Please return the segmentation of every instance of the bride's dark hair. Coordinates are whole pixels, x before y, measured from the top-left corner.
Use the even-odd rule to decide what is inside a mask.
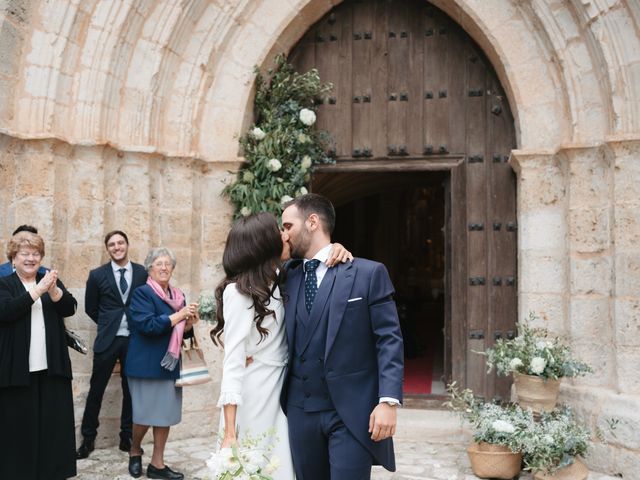
[[[223,266],[226,276],[218,285],[215,291],[215,297],[217,305],[216,314],[217,325],[209,333],[215,345],[223,345],[220,336],[224,330],[223,299],[223,292],[228,284],[235,282],[238,291],[252,299],[255,312],[255,323],[262,340],[268,335],[269,331],[261,326],[264,318],[270,315],[274,315],[274,311],[267,308],[274,291],[279,284],[278,267],[281,271],[282,237],[274,214],[263,212],[240,218],[233,225],[228,235],[223,255]]]

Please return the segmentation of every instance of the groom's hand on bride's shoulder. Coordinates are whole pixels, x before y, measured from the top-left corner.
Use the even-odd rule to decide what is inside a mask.
[[[397,418],[397,406],[391,406],[385,402],[381,402],[375,407],[370,416],[369,427],[369,431],[372,440],[377,442],[393,436],[395,434]]]

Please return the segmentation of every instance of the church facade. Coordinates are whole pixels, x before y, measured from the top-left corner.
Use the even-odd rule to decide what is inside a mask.
[[[48,247],[44,265],[56,267],[81,306],[67,325],[91,341],[96,327],[83,312],[84,286],[89,270],[108,260],[102,242],[105,232],[118,227],[130,235],[132,260],[141,262],[150,246],[166,245],[178,255],[174,281],[192,299],[212,290],[221,276],[221,256],[233,211],[221,193],[243,162],[237,139],[253,124],[254,65],[266,69],[282,51],[300,68],[318,67],[321,77],[334,83],[336,92],[318,108],[319,127],[346,126],[335,132],[337,164],[316,174],[310,188],[334,198],[344,216],[384,203],[390,223],[411,204],[412,222],[388,229],[415,233],[387,238],[377,249],[417,318],[435,304],[416,306],[424,291],[441,300],[443,378],[460,380],[491,397],[508,395],[508,384],[484,379],[484,365],[469,353],[512,331],[515,321],[536,312],[539,324],[567,337],[577,356],[592,365],[594,374],[563,382],[561,396],[603,432],[605,441],[596,440],[587,461],[597,470],[630,478],[640,469],[640,137],[640,4],[635,0],[442,0],[401,2],[389,0],[59,0],[44,1],[0,0],[0,244],[2,249],[15,226],[25,223],[37,225]],[[184,420],[172,436],[208,435],[216,430],[218,380],[185,393]],[[410,270],[399,257],[384,257],[413,235],[441,244],[422,270]],[[91,358],[72,353],[77,420],[81,419],[91,368]],[[116,439],[119,409],[115,376],[113,394],[106,395],[99,441]],[[346,245],[358,254],[360,237],[382,234],[363,225],[342,231]],[[416,194],[389,200],[372,196],[409,185]],[[220,366],[221,353],[203,341],[213,372]],[[418,243],[405,244],[427,258]],[[198,331],[204,340],[209,326],[201,324]],[[416,208],[421,201],[437,207]]]

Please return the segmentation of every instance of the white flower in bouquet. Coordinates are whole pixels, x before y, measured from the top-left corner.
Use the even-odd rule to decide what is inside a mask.
[[[259,141],[265,138],[266,135],[264,131],[260,128],[259,127],[255,127],[250,131],[250,135],[256,140]]]
[[[308,170],[311,166],[312,164],[312,160],[310,156],[308,155],[304,155],[301,161],[301,169],[304,171]]]
[[[301,122],[306,125],[309,126],[313,125],[316,121],[316,116],[315,112],[309,109],[305,108],[303,108],[299,113],[299,117]]]
[[[269,474],[269,475],[275,472],[280,466],[280,462],[279,458],[274,456],[265,467],[265,473]]]
[[[540,357],[534,357],[531,359],[530,368],[531,372],[536,375],[541,375],[543,372],[546,366],[546,362],[544,358]]]
[[[282,164],[278,159],[274,158],[273,158],[267,161],[267,167],[271,172],[276,172],[281,169],[282,165]]]
[[[303,185],[297,192],[297,196],[304,195],[308,193],[308,191]]]
[[[264,451],[260,450],[248,450],[244,452],[243,451],[242,456],[244,461],[243,468],[245,472],[251,475],[258,473],[260,469],[264,467],[267,462]]]
[[[493,429],[497,432],[505,433],[509,433],[510,434],[515,432],[515,427],[510,423],[506,421],[502,420],[495,420],[492,424]]]
[[[245,170],[243,174],[243,180],[248,183],[252,182],[255,178],[255,175],[250,171],[249,170]]]
[[[540,351],[549,348],[551,345],[551,343],[547,341],[543,340],[540,340],[536,342],[536,349]]]
[[[520,367],[524,364],[523,363],[521,359],[517,357],[514,358],[510,360],[509,366],[511,370],[515,371]]]
[[[281,201],[280,199],[281,204],[284,204],[294,199],[292,197],[288,195],[283,195],[285,196],[281,197]]]

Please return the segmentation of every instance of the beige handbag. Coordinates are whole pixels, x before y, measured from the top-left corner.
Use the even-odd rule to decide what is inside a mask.
[[[204,355],[198,344],[195,334],[191,339],[187,340],[188,344],[183,340],[181,351],[180,372],[180,377],[175,382],[176,387],[195,385],[206,383],[212,380],[205,362]]]

